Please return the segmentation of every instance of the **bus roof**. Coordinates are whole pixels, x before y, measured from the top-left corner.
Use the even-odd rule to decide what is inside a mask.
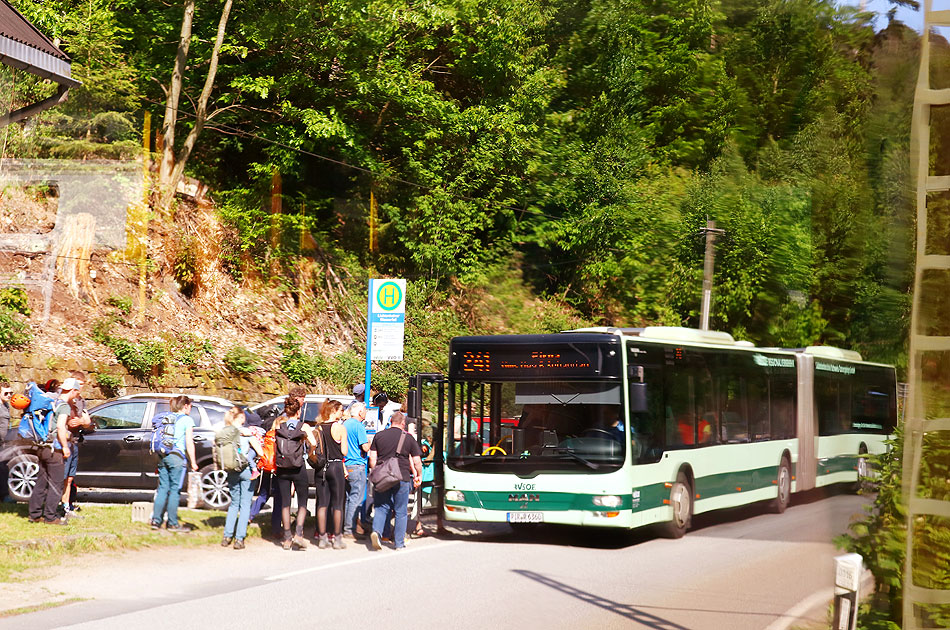
[[[591,333],[643,338],[653,340],[748,348],[756,348],[753,343],[743,340],[736,340],[727,332],[695,329],[684,327],[660,326],[648,326],[639,328],[593,327],[562,331],[563,334]],[[830,359],[860,362],[864,361],[862,355],[855,351],[832,346],[816,345],[803,348],[792,348],[764,347],[759,350],[791,352]]]

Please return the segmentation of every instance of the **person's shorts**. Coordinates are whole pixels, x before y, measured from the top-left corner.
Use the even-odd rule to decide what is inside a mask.
[[[70,450],[70,456],[65,460],[64,471],[64,480],[69,477],[75,477],[78,469],[78,453],[79,451],[78,444],[72,443]]]

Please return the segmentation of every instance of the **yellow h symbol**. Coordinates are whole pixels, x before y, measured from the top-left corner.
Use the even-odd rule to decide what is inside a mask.
[[[390,284],[383,287],[381,298],[381,305],[385,308],[393,308],[398,304],[399,298],[397,289],[399,288],[394,285]]]

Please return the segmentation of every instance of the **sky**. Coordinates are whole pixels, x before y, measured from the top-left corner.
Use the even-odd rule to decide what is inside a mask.
[[[905,7],[898,7],[895,18],[918,32],[922,32],[923,18],[923,0],[921,0],[921,9],[916,11]],[[866,0],[866,10],[878,13],[875,23],[875,30],[880,31],[888,25],[887,12],[894,6],[887,0]],[[860,0],[840,0],[839,6],[860,6]],[[950,3],[934,0],[934,8],[950,8]]]

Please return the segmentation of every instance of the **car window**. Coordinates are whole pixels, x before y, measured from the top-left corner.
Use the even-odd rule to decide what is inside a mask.
[[[316,402],[309,402],[304,404],[302,414],[302,421],[310,423],[315,423],[319,415],[321,406],[322,403]]]
[[[218,406],[200,405],[205,410],[210,425],[215,426],[223,423],[226,410],[226,408]]]
[[[125,402],[114,404],[94,412],[91,416],[98,429],[136,429],[141,428],[148,403],[143,401]]]
[[[170,403],[166,400],[157,400],[155,412],[156,415],[170,411]],[[197,405],[193,403],[190,415],[194,420],[196,426],[201,426],[202,422],[200,412]]]

